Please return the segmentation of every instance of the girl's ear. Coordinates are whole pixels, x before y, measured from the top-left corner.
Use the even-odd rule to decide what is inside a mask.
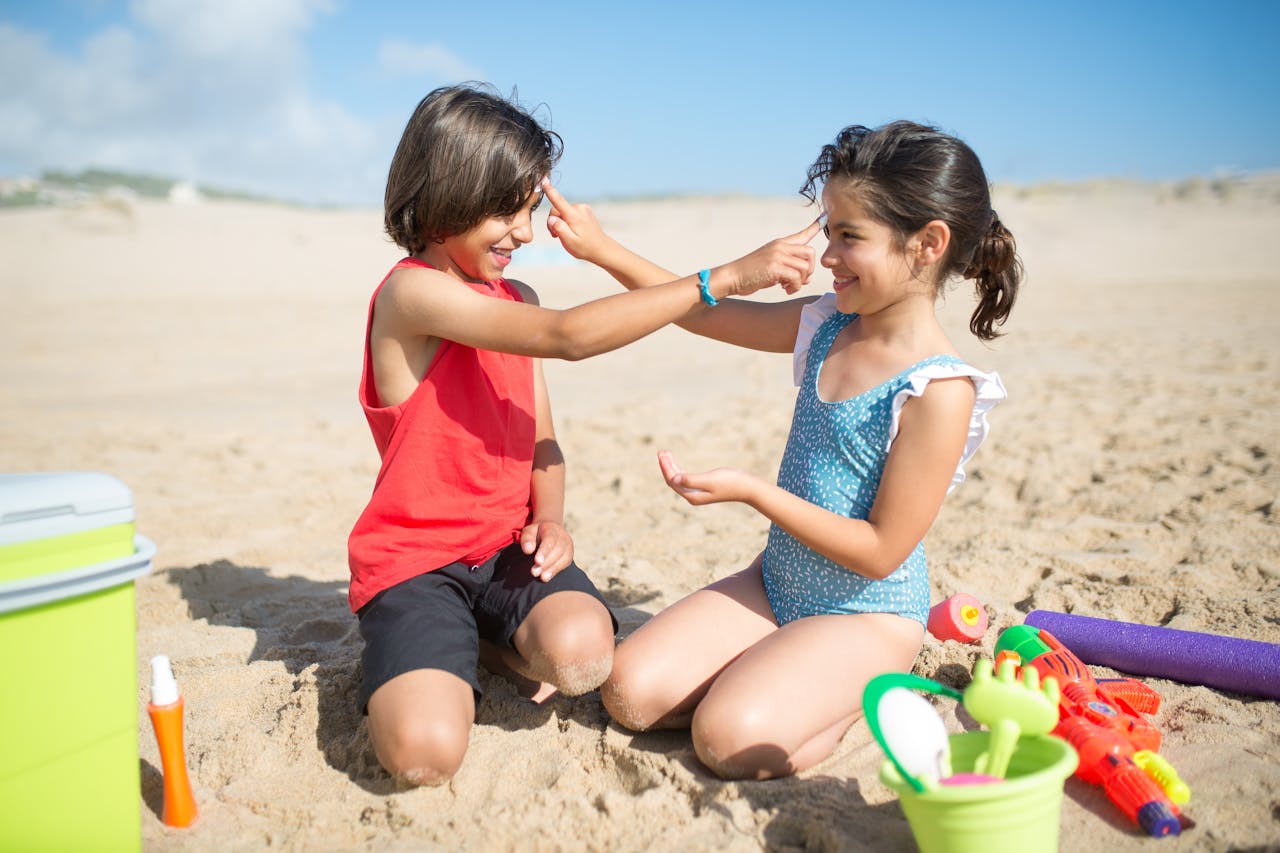
[[[950,241],[950,228],[946,223],[940,220],[931,220],[914,235],[912,242],[915,248],[915,257],[923,266],[929,266],[939,262],[946,256]]]

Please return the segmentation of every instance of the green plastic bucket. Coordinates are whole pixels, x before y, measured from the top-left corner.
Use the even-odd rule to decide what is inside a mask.
[[[1010,761],[1005,780],[986,784],[943,786],[921,793],[914,790],[887,760],[881,767],[880,780],[898,794],[901,805],[921,853],[987,853],[994,850],[1015,850],[1019,853],[1057,852],[1064,784],[1077,766],[1078,756],[1068,742],[1054,736],[1022,736]],[[988,749],[988,731],[949,735],[952,770],[956,773],[973,772],[977,758]]]
[[[133,580],[149,572],[155,545],[134,531],[134,509],[130,490],[116,478],[94,472],[0,474],[0,650],[0,694],[0,851],[138,851],[141,844],[135,596]]]

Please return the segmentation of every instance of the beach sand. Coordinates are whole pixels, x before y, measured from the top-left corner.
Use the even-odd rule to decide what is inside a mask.
[[[140,531],[159,545],[151,574],[136,581],[142,837],[145,850],[907,850],[912,840],[896,798],[876,777],[883,755],[859,721],[829,760],[794,778],[762,782],[721,782],[698,765],[686,731],[633,734],[611,724],[596,693],[534,705],[489,674],[463,770],[443,788],[400,790],[377,765],[355,702],[360,641],[346,601],[346,538],[377,473],[377,456],[355,398],[368,295],[399,254],[382,236],[380,212],[307,210],[241,203],[118,202],[0,212],[0,471],[108,471],[133,489]],[[991,414],[992,431],[927,537],[934,602],[963,591],[984,602],[992,627],[977,646],[927,639],[915,672],[962,686],[977,656],[990,656],[997,633],[1041,608],[1280,643],[1280,534],[1274,506],[1280,486],[1280,279],[1274,253],[1280,222],[1280,181],[1263,178],[1170,185],[1108,183],[997,189],[996,208],[1018,239],[1029,275],[1004,337],[986,346],[966,333],[972,295],[957,285],[940,310],[965,358],[1001,374],[1010,397]],[[654,454],[668,447],[690,471],[728,464],[773,477],[782,452],[793,398],[789,357],[738,351],[670,328],[626,349],[583,362],[546,364],[559,435],[568,460],[568,520],[580,562],[613,605],[625,635],[684,594],[746,564],[761,547],[768,525],[743,506],[688,507],[662,484]],[[1190,827],[1178,839],[1145,840],[1094,787],[1069,779],[1061,816],[1063,851],[1280,849],[1280,703],[1159,678],[1144,678],[1161,696],[1162,750],[1191,788]],[[624,242],[681,273],[732,259],[810,220],[800,200],[690,198],[598,204],[599,219]],[[187,831],[162,825],[160,759],[145,711],[150,656],[168,654],[186,701],[187,755],[201,818]],[[556,254],[542,230],[510,270],[558,308],[619,289],[604,273]],[[951,732],[975,726],[946,699],[936,702]]]

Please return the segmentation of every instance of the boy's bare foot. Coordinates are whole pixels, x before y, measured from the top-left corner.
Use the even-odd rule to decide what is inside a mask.
[[[557,693],[557,688],[552,684],[531,679],[515,670],[508,662],[506,657],[507,653],[502,648],[481,639],[479,656],[480,664],[489,672],[504,678],[511,682],[520,696],[541,705]]]

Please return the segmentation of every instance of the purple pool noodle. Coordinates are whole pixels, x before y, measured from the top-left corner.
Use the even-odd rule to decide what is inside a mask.
[[[1128,674],[1158,677],[1272,699],[1280,698],[1280,645],[1233,637],[1039,610],[1027,614],[1025,624],[1048,631],[1085,663],[1106,666]]]

